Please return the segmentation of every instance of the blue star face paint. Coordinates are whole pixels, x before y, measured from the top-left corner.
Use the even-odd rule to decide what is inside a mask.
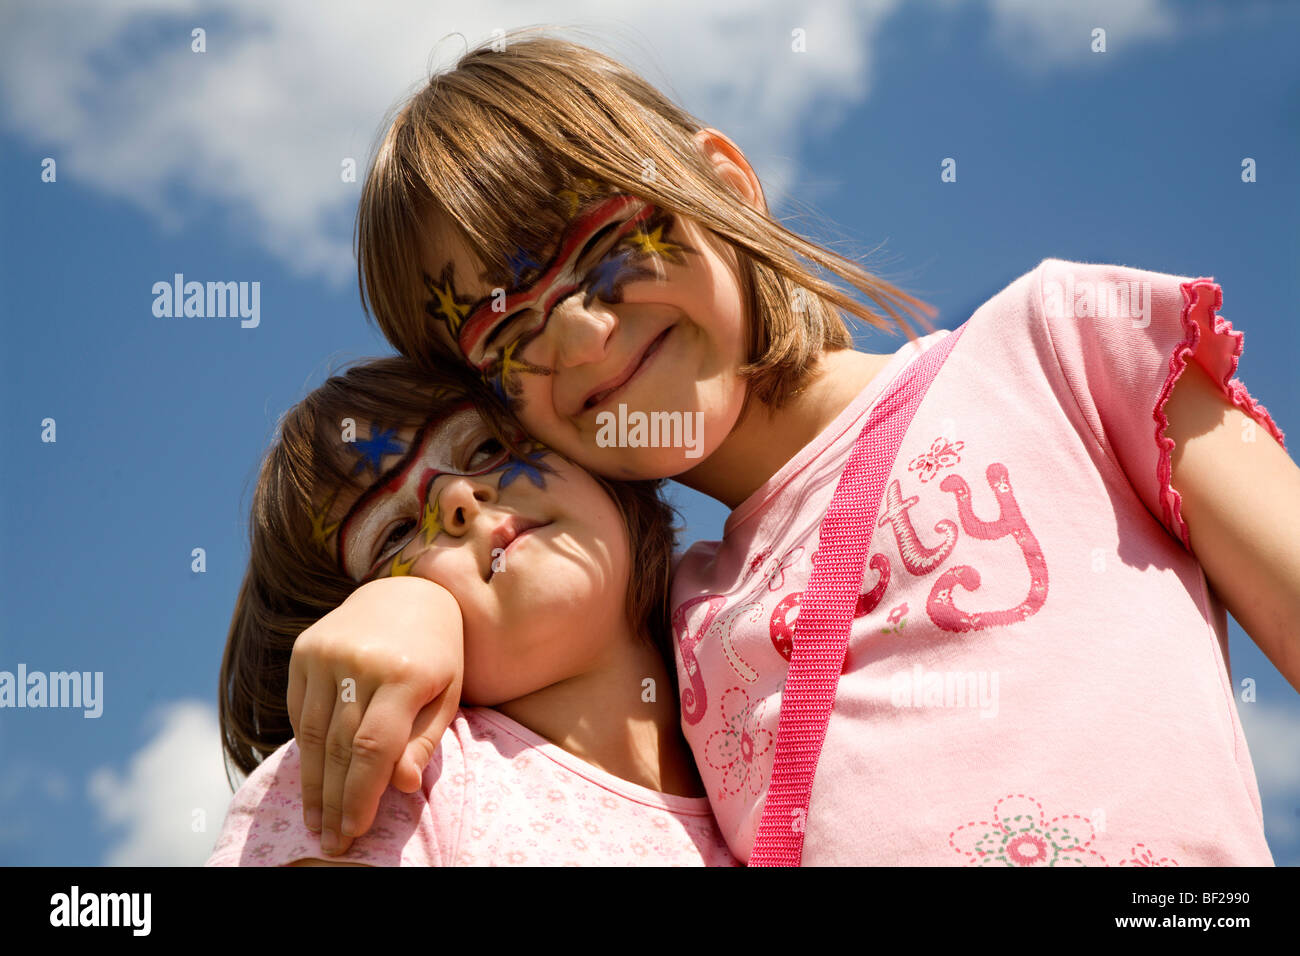
[[[498,485],[499,490],[505,488],[521,475],[526,476],[537,488],[545,488],[545,482],[538,465],[546,453],[544,449],[539,449],[528,453],[524,459],[512,457],[502,472]]]
[[[392,437],[397,429],[393,428],[381,431],[377,424],[370,423],[370,439],[354,441],[353,448],[361,458],[353,472],[358,474],[368,466],[379,476],[383,457],[405,452],[405,446]]]
[[[534,269],[541,269],[543,265],[533,259],[526,249],[519,247],[510,258],[508,264],[511,271],[512,281],[512,286],[517,288],[523,275]]]

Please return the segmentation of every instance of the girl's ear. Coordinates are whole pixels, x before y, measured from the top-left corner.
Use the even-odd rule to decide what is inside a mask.
[[[713,165],[720,178],[726,183],[748,204],[766,213],[767,207],[761,184],[740,148],[726,135],[713,128],[703,128],[692,137],[701,152]]]

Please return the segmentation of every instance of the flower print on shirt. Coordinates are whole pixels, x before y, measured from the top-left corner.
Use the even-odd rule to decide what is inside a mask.
[[[891,626],[882,628],[880,633],[897,633],[902,631],[906,623],[906,616],[909,610],[907,602],[904,602],[892,609],[888,616],[888,622]]]
[[[1103,857],[1088,848],[1095,837],[1095,829],[1089,818],[1076,814],[1063,814],[1048,820],[1041,804],[1035,798],[1022,794],[1010,794],[1000,799],[995,806],[992,821],[969,822],[958,827],[949,835],[949,843],[954,851],[968,857],[967,866],[1067,866],[1106,865]]]
[[[1154,852],[1140,842],[1131,848],[1129,858],[1120,861],[1119,866],[1160,867],[1175,867],[1179,866],[1177,861],[1169,857],[1156,857]]]
[[[933,441],[929,450],[913,459],[908,465],[908,471],[918,472],[921,482],[927,482],[933,478],[944,468],[958,463],[961,459],[959,453],[964,447],[964,441],[951,442],[941,435]]]
[[[767,587],[769,591],[779,591],[785,584],[787,570],[793,570],[796,566],[805,549],[800,545],[789,551],[773,568],[767,577]]]
[[[746,790],[752,795],[760,794],[766,776],[762,763],[770,764],[774,735],[761,727],[766,701],[759,701],[755,707],[744,688],[734,687],[724,693],[721,702],[722,728],[713,732],[705,743],[705,761],[715,770],[722,772],[720,800]]]

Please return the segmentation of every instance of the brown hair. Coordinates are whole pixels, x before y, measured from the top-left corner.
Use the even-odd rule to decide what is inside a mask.
[[[548,250],[565,219],[559,194],[585,179],[627,193],[700,224],[735,249],[749,322],[749,360],[739,372],[749,381],[748,397],[777,407],[806,384],[822,351],[850,348],[853,340],[838,307],[877,328],[915,333],[899,310],[916,313],[925,329],[934,330],[923,314],[935,309],[839,255],[787,229],[767,213],[740,200],[691,140],[704,126],[624,65],[587,47],[525,28],[465,53],[452,70],[436,75],[407,101],[378,144],[359,201],[356,238],[362,301],[390,342],[402,353],[430,365],[447,353],[423,307],[421,251],[427,248],[434,220],[451,224],[491,275],[509,275],[509,257],[519,248]],[[814,274],[800,256],[846,280],[889,318]]]
[[[219,678],[219,719],[225,755],[245,775],[293,735],[286,704],[290,655],[298,634],[336,607],[359,585],[340,570],[334,550],[313,543],[313,518],[333,503],[324,522],[333,523],[368,480],[355,474],[356,454],[341,440],[343,419],[415,426],[470,396],[483,414],[492,433],[516,455],[525,452],[515,440],[519,427],[467,372],[445,369],[431,376],[406,358],[392,357],[363,362],[333,376],[284,415],[276,437],[263,462],[252,499],[250,522],[250,559],[235,605]],[[676,535],[673,509],[660,496],[662,481],[618,482],[593,475],[616,503],[627,525],[633,572],[626,601],[628,621],[666,655],[673,673],[668,615],[668,584]]]

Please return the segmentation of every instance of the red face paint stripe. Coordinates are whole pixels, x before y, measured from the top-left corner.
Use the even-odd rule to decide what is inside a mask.
[[[577,281],[566,283],[558,288],[552,288],[557,280],[573,270],[574,258],[593,235],[633,207],[641,207],[615,230],[615,242],[654,214],[654,208],[635,196],[621,195],[609,199],[570,225],[563,235],[560,247],[544,274],[528,286],[506,297],[503,311],[492,310],[491,296],[484,297],[472,310],[460,329],[459,342],[462,353],[473,366],[481,370],[490,364],[491,359],[476,354],[491,331],[522,309],[538,303],[544,322],[555,304],[579,285]]]

